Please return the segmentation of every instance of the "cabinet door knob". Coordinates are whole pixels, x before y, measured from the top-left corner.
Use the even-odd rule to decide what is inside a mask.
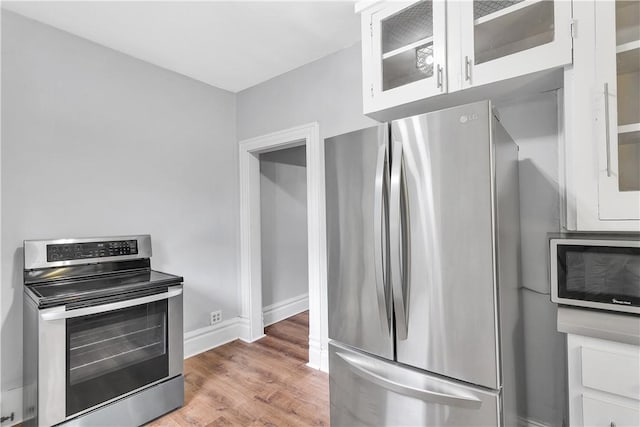
[[[437,87],[443,89],[443,68],[438,63],[437,68]]]

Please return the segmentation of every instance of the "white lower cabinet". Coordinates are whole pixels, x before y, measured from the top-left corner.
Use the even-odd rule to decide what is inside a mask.
[[[582,398],[584,426],[595,426],[618,427],[628,426],[635,427],[640,426],[640,411],[637,404],[633,406],[629,406],[623,402],[587,395],[583,395]]]
[[[640,426],[640,346],[571,334],[567,334],[569,411],[571,426],[600,426],[607,427]]]

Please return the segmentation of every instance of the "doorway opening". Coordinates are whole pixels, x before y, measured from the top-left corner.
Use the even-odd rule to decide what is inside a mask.
[[[240,238],[241,316],[243,323],[241,339],[252,342],[265,336],[265,322],[263,318],[263,287],[261,203],[261,189],[260,156],[268,153],[301,146],[305,148],[306,176],[306,214],[308,309],[308,366],[325,371],[328,371],[328,341],[326,283],[326,233],[324,174],[324,146],[319,136],[319,127],[317,122],[246,140],[240,142],[239,151],[240,181]]]
[[[309,307],[308,270],[306,159],[306,145],[293,147],[259,154],[260,168],[260,192],[262,291],[263,321],[266,335],[273,337],[277,344],[303,361],[308,363],[308,311]],[[306,316],[299,316],[304,312]]]

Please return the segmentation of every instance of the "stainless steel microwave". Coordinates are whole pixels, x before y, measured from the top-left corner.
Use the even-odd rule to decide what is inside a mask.
[[[559,304],[630,313],[640,314],[640,234],[591,234],[569,233],[550,236],[549,241],[550,265],[551,300]]]

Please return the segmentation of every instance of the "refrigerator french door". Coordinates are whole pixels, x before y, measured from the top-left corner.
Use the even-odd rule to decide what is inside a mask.
[[[520,352],[516,343],[518,310],[517,300],[519,229],[517,148],[494,115],[490,102],[486,101],[413,117],[327,139],[325,143],[327,224],[331,418],[332,425],[430,425],[447,426],[508,425],[517,411],[516,366]]]

